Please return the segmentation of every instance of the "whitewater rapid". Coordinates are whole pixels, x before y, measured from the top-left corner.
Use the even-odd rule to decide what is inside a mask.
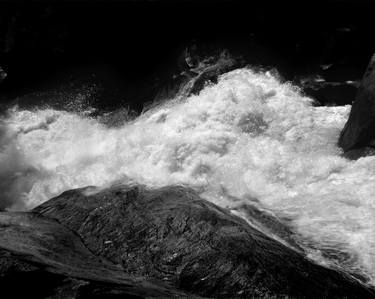
[[[302,243],[313,244],[317,251],[311,251],[311,257],[322,263],[318,250],[338,252],[342,255],[331,259],[345,270],[366,276],[373,284],[375,279],[375,157],[362,158],[356,161],[350,161],[340,156],[341,152],[336,143],[350,111],[350,106],[332,107],[314,107],[311,99],[302,95],[299,89],[287,83],[282,83],[269,73],[260,73],[247,69],[238,69],[221,76],[217,84],[206,86],[200,93],[181,100],[170,100],[118,128],[109,128],[96,119],[77,113],[47,109],[22,110],[12,109],[0,122],[0,187],[2,191],[2,206],[9,206],[13,209],[29,209],[66,190],[90,185],[105,186],[120,182],[135,182],[155,187],[177,184],[187,185],[198,191],[202,197],[226,208],[234,209],[244,204],[251,204],[271,213],[287,223]]]

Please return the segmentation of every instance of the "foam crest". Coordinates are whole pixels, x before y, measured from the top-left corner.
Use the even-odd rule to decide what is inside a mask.
[[[239,69],[223,75],[217,84],[205,87],[200,93],[183,100],[172,100],[141,115],[135,120],[117,128],[108,128],[95,119],[68,112],[49,109],[30,111],[13,110],[9,117],[3,120],[0,163],[2,171],[0,177],[12,178],[12,184],[1,186],[9,192],[8,200],[15,199],[13,208],[31,208],[68,189],[87,186],[104,186],[117,182],[136,182],[153,187],[181,184],[194,188],[205,198],[221,206],[233,209],[245,204],[251,204],[271,212],[283,221],[289,224],[303,246],[321,251],[326,256],[316,257],[311,250],[312,258],[331,261],[350,271],[369,276],[372,281],[375,277],[375,205],[372,200],[375,196],[375,157],[366,157],[353,162],[340,157],[341,152],[336,143],[350,111],[350,106],[338,107],[314,107],[311,99],[303,96],[296,87],[282,83],[269,73],[256,73],[249,69]]]

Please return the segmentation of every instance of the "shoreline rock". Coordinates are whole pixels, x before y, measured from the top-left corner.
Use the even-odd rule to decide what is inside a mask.
[[[87,248],[94,254],[121,266],[123,271],[129,275],[142,276],[164,281],[178,289],[204,297],[261,298],[375,298],[375,292],[347,275],[315,264],[296,251],[263,234],[235,215],[202,199],[193,191],[184,187],[172,186],[152,190],[141,186],[115,186],[101,190],[92,187],[67,191],[35,208],[32,212],[54,219],[78,234]]]
[[[375,154],[375,73],[375,53],[371,59],[364,75],[362,79],[354,102],[351,109],[349,117],[340,135],[338,144],[344,151],[344,156],[350,159],[357,159],[361,157]]]
[[[96,256],[86,248],[77,234],[52,219],[31,213],[0,212],[0,283],[3,294],[11,294],[13,298],[126,298],[197,298],[166,285],[162,282],[142,277],[131,276],[124,273],[120,267],[109,262],[102,258]]]

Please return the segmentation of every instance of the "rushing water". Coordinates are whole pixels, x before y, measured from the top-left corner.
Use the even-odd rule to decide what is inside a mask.
[[[375,280],[375,157],[362,158],[356,161],[349,161],[340,156],[341,152],[336,143],[350,111],[350,106],[332,107],[314,107],[310,98],[304,97],[296,87],[281,82],[269,73],[257,73],[247,69],[239,69],[221,76],[217,84],[205,87],[199,94],[182,100],[170,100],[120,127],[110,128],[96,119],[77,113],[47,109],[26,110],[12,109],[0,124],[0,187],[2,191],[2,205],[17,209],[29,209],[66,190],[89,185],[104,186],[117,182],[133,181],[155,187],[176,184],[188,185],[196,190],[205,198],[221,206],[233,209],[245,204],[251,204],[271,213],[289,225],[300,243],[310,249],[311,257],[319,262],[334,263],[348,271],[367,276],[372,284]],[[325,259],[319,252],[332,253]]]

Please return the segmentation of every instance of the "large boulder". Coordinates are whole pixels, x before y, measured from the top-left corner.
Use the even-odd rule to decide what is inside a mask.
[[[142,186],[124,186],[120,185],[101,190],[91,187],[68,191],[36,208],[33,212],[56,220],[79,235],[86,247],[94,254],[121,266],[124,272],[130,275],[146,276],[160,280],[185,291],[208,297],[244,298],[375,298],[375,293],[352,278],[336,271],[317,265],[305,258],[303,254],[265,235],[237,216],[202,199],[192,190],[182,187],[166,187],[152,190]]]
[[[96,256],[85,247],[77,234],[54,220],[30,213],[17,213],[1,212],[0,217],[0,283],[2,296],[10,296],[5,298],[88,298],[182,298],[191,297],[159,281],[125,274],[120,267],[102,258]]]
[[[338,144],[344,151],[346,156],[352,159],[367,155],[371,155],[375,154],[375,55],[373,55],[364,76],[362,80],[350,112],[349,118],[344,128],[341,133]]]

